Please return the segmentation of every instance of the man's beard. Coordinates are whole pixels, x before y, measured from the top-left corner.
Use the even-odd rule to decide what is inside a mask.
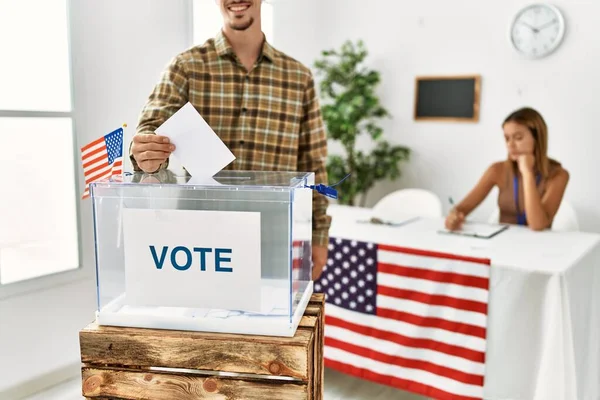
[[[254,22],[254,20],[251,16],[248,22],[243,24],[232,22],[229,25],[231,29],[239,31],[244,31],[248,29]]]

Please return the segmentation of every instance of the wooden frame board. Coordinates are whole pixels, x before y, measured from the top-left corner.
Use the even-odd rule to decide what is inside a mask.
[[[481,91],[481,75],[450,75],[448,76],[420,76],[416,77],[415,82],[414,119],[418,121],[466,122],[479,122]],[[431,112],[424,112],[422,99],[420,96],[429,83],[429,92],[436,90],[450,90],[452,86],[457,87],[462,84],[463,88],[468,88],[468,96],[469,107],[472,101],[472,110],[470,107],[470,115],[466,116],[448,115],[444,112],[440,112],[439,115],[427,115]],[[432,84],[439,83],[438,88],[432,88]]]

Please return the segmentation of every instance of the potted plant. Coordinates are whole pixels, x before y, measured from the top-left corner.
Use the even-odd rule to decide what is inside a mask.
[[[380,72],[367,68],[363,63],[368,54],[363,42],[359,40],[356,44],[346,41],[339,50],[327,50],[322,52],[322,58],[315,62],[316,75],[321,77],[320,88],[323,118],[328,132],[328,138],[339,141],[345,150],[345,155],[330,155],[326,165],[330,183],[338,182],[349,174],[351,175],[338,185],[339,196],[338,200],[340,204],[355,205],[357,195],[361,195],[361,205],[365,204],[367,193],[377,181],[388,179],[392,180],[400,177],[400,162],[409,159],[410,151],[407,147],[392,145],[383,139],[383,130],[378,124],[378,120],[390,116],[389,112],[381,105],[375,91],[380,81]],[[367,152],[356,148],[357,137],[363,134],[368,134],[374,143],[373,149]]]

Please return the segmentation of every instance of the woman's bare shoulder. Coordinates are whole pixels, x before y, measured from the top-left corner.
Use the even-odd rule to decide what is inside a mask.
[[[491,164],[488,168],[486,174],[488,177],[496,183],[500,182],[506,175],[507,171],[508,171],[509,165],[507,161],[499,161]]]

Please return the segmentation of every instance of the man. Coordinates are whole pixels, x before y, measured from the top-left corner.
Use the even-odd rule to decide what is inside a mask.
[[[298,171],[315,172],[315,183],[327,183],[326,162],[327,142],[319,104],[310,70],[297,61],[270,46],[266,41],[261,29],[261,0],[216,0],[225,24],[216,37],[175,57],[166,69],[142,111],[136,134],[133,139],[130,154],[134,169],[151,173],[168,166],[168,159],[174,147],[166,137],[154,134],[155,130],[189,100],[237,158],[226,168],[238,170]],[[326,215],[327,199],[321,195],[313,193],[313,279],[318,279],[327,259],[330,218]]]

